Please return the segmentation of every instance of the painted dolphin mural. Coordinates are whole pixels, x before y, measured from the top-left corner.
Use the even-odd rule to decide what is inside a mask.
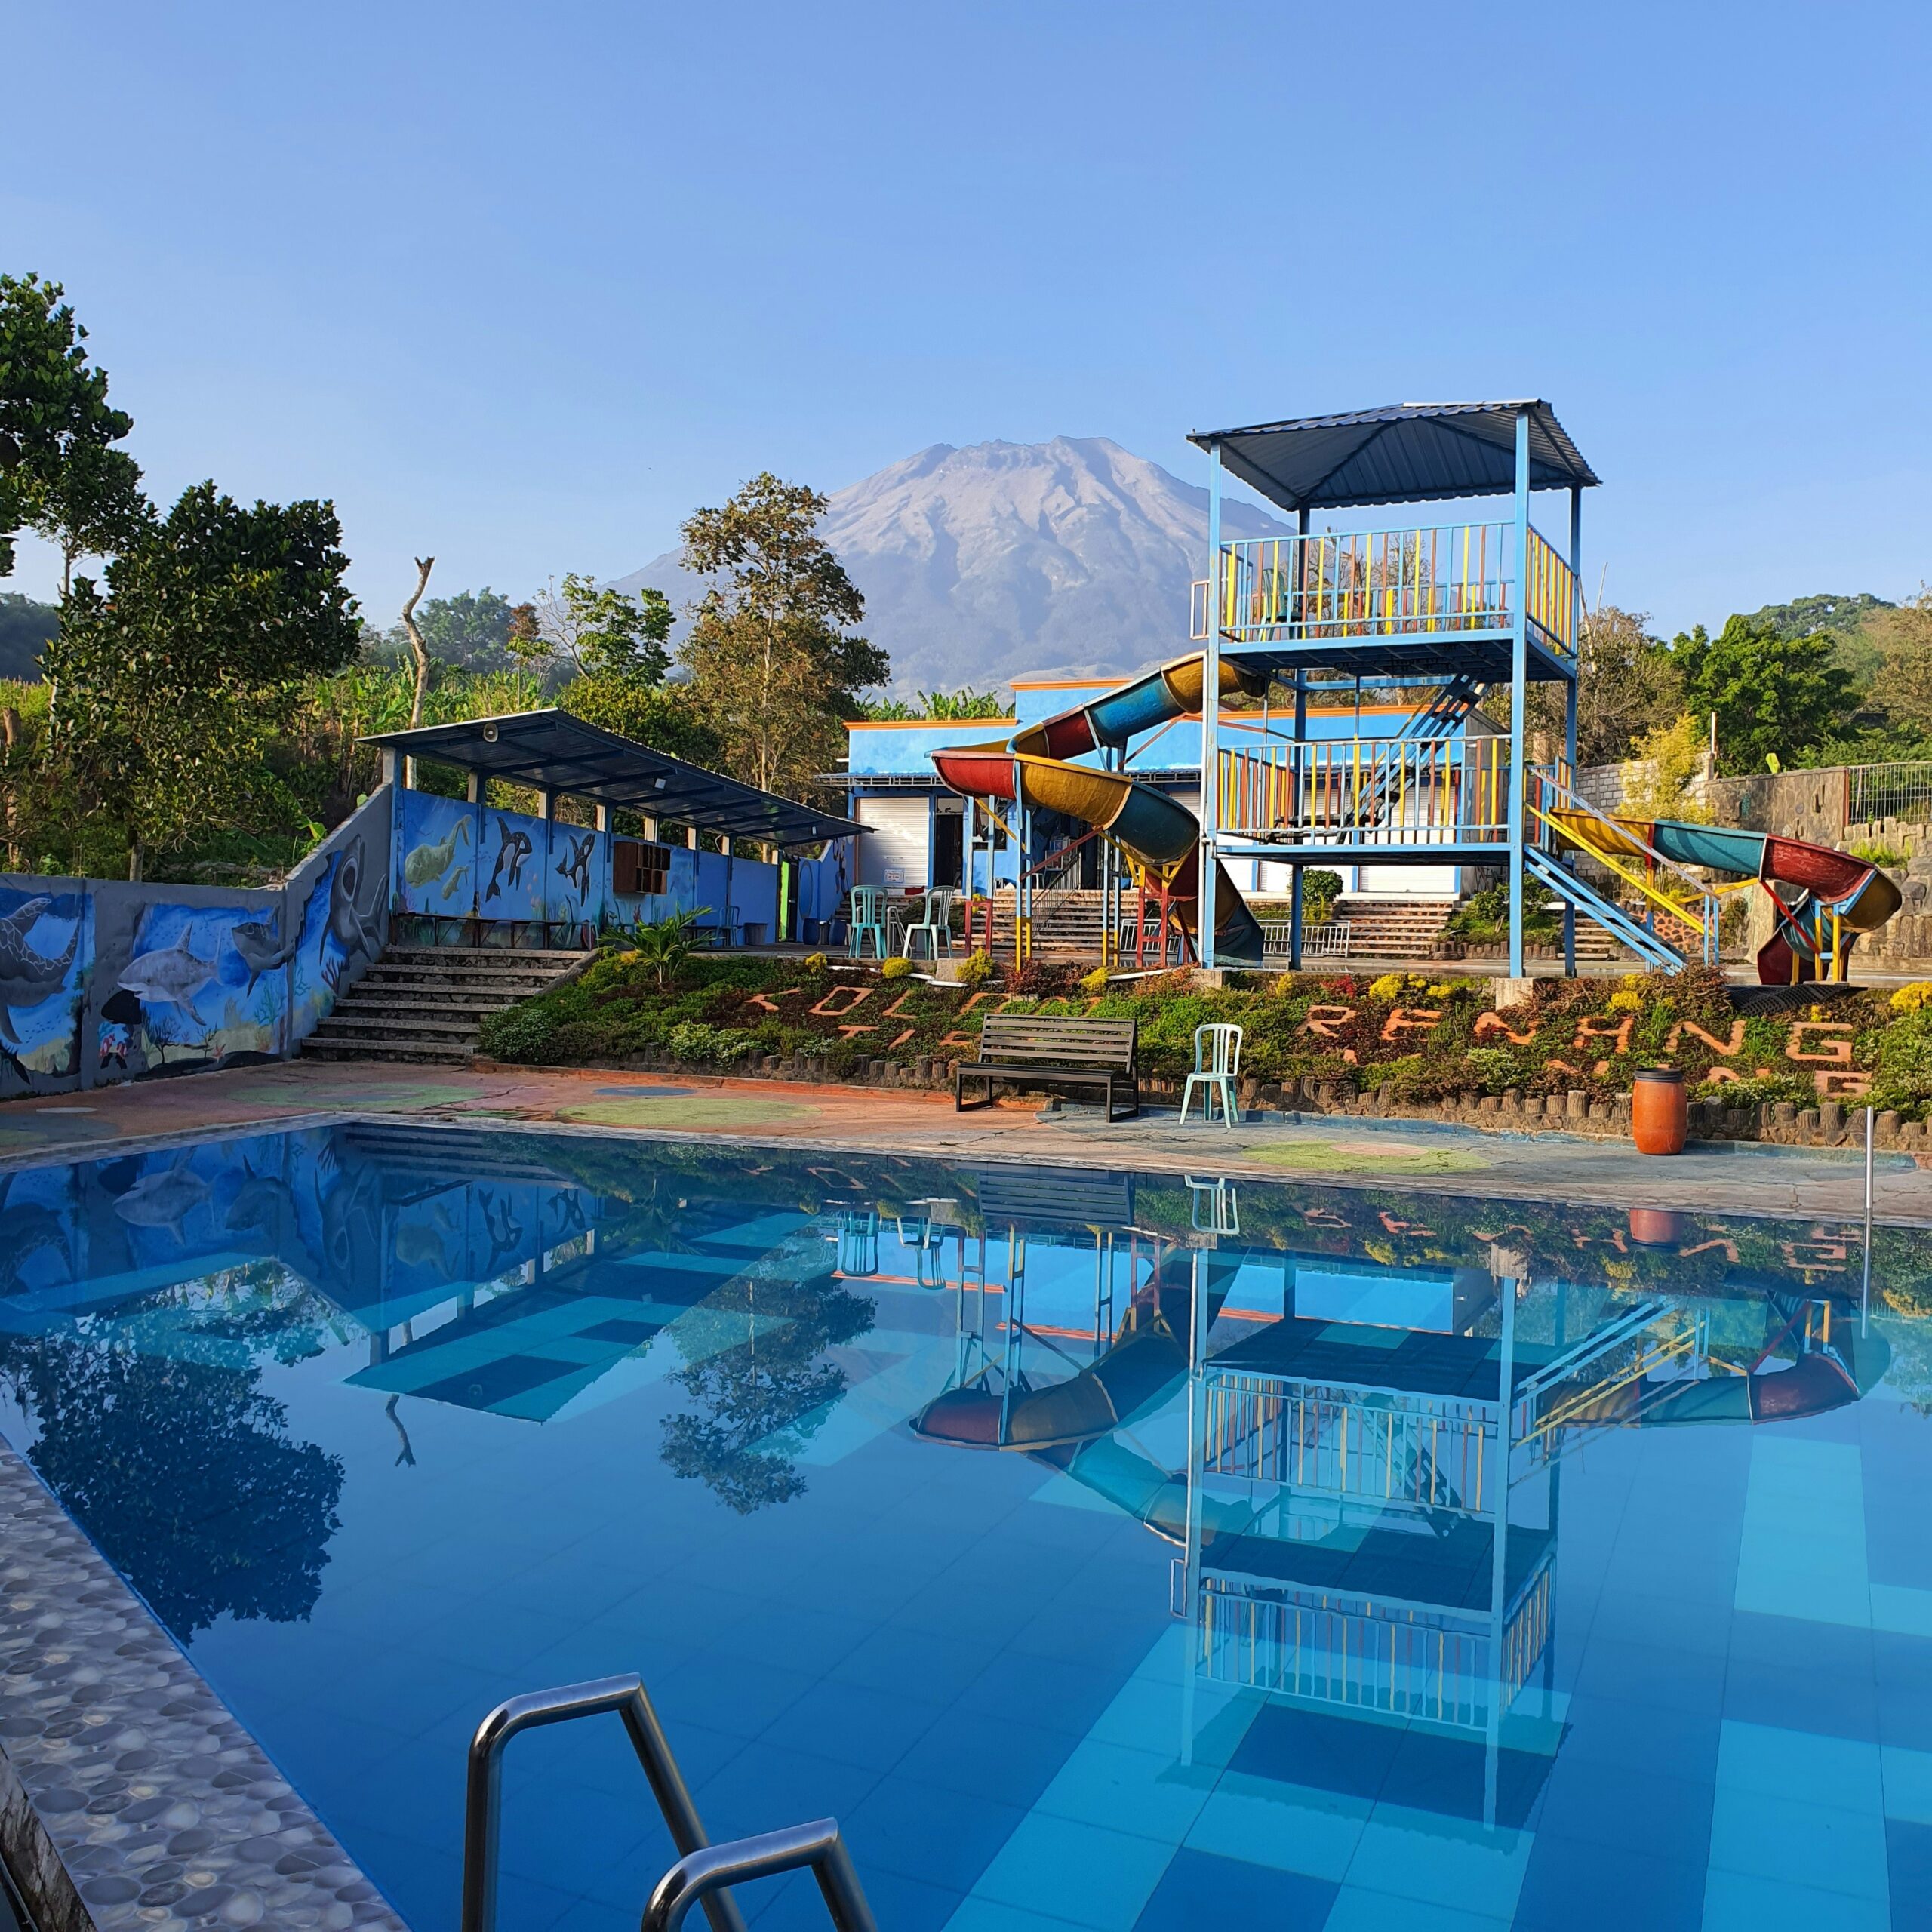
[[[35,1007],[63,990],[77,954],[82,921],[76,915],[63,952],[56,956],[43,954],[29,944],[27,935],[54,903],[51,896],[32,897],[0,921],[0,1038],[18,1045],[20,1038],[13,1025],[10,1008]]]
[[[440,878],[455,861],[459,842],[468,839],[469,820],[459,819],[445,839],[435,844],[423,844],[408,852],[404,862],[404,877],[408,885],[420,888]]]

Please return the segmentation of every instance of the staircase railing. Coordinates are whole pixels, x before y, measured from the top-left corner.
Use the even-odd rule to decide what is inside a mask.
[[[1546,836],[1575,845],[1638,892],[1650,904],[1687,924],[1698,936],[1706,964],[1717,964],[1719,949],[1719,894],[1684,866],[1660,853],[1626,823],[1614,820],[1579,796],[1549,770],[1533,771],[1525,798],[1530,813]],[[1660,871],[1678,883],[1680,891],[1674,894],[1656,882]],[[1626,863],[1634,848],[1644,860],[1641,869]],[[1654,934],[1654,917],[1643,923]],[[1556,865],[1556,870],[1573,878],[1566,868]],[[1681,961],[1683,954],[1670,949]]]
[[[694,1903],[702,1905],[713,1932],[746,1932],[745,1918],[724,1888],[751,1878],[808,1866],[814,1868],[836,1932],[877,1932],[835,1820],[824,1820],[716,1847],[708,1838],[660,1721],[638,1676],[626,1674],[513,1697],[491,1710],[477,1727],[468,1753],[460,1932],[495,1932],[503,1755],[511,1739],[525,1730],[604,1714],[621,1718],[680,1857],[654,1889],[644,1918],[645,1927],[675,1932]]]

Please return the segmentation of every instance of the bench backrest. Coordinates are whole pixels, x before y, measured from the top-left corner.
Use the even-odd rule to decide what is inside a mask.
[[[1135,1063],[1137,1022],[1133,1020],[1102,1020],[1069,1016],[995,1014],[986,1017],[980,1037],[981,1059],[1132,1069]]]

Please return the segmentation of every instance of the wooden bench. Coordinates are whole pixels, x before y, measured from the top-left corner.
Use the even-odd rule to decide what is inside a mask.
[[[1040,1085],[1103,1088],[1108,1120],[1134,1117],[1139,1112],[1137,1049],[1137,1022],[1067,1017],[992,1014],[984,1020],[977,1060],[955,1066],[955,1111],[968,1110],[964,1091],[968,1081],[984,1083],[985,1097],[974,1106],[992,1105],[995,1082],[1002,1080]],[[1124,1092],[1128,1104],[1124,1113],[1115,1111],[1116,1092]]]

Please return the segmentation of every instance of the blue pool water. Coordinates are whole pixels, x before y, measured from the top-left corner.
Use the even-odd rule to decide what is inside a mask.
[[[0,1424],[418,1932],[454,1925],[464,1743],[501,1697],[614,1672],[643,1673],[714,1838],[836,1814],[883,1927],[1004,1932],[1146,1928],[1857,1928],[1932,1924],[1932,1235],[1881,1229],[1869,1266],[1856,1229],[1378,1192],[487,1133],[358,1126],[0,1176]],[[521,1738],[506,1775],[505,1932],[617,1932],[672,1854],[615,1723]],[[743,1895],[758,1927],[823,1924],[814,1894],[792,1881]]]

